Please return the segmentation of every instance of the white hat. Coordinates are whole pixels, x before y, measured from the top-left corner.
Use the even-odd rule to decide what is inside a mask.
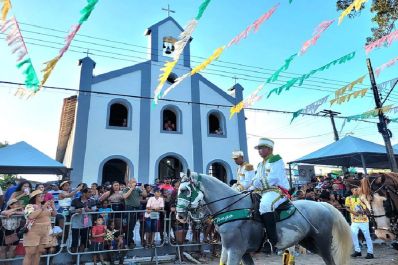
[[[255,146],[255,149],[259,149],[259,147],[265,147],[274,148],[274,141],[270,140],[272,139],[264,138],[260,138],[257,146]]]
[[[232,158],[234,159],[239,157],[243,157],[244,155],[245,154],[241,151],[233,151],[232,154]]]

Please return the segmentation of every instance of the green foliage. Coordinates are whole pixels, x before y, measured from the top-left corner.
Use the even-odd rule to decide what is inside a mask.
[[[370,36],[366,39],[366,43],[369,43],[391,33],[394,28],[395,28],[394,24],[398,17],[398,0],[372,0],[371,8],[371,12],[374,13],[374,17],[372,19],[373,22],[377,24],[377,26],[371,29],[372,33],[372,36]],[[338,11],[342,11],[346,9],[354,0],[337,0],[336,4]],[[364,4],[359,11],[354,10],[347,16],[352,18],[361,13],[364,8],[366,4]]]
[[[6,174],[1,176],[3,177],[1,178],[0,179],[0,186],[3,191],[4,193],[5,191],[11,184],[15,182],[16,178],[16,175],[12,175]]]

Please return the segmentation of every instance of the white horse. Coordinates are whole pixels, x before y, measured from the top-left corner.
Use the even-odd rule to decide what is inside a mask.
[[[220,264],[237,265],[242,261],[247,265],[254,265],[250,252],[254,252],[260,249],[264,240],[264,229],[262,223],[251,218],[249,214],[245,217],[245,212],[250,214],[252,207],[252,200],[247,193],[239,193],[217,179],[211,176],[193,173],[189,177],[189,173],[182,180],[179,190],[177,204],[177,219],[185,223],[189,215],[194,214],[205,204],[216,222],[217,229],[221,236],[222,250]],[[280,250],[299,244],[314,253],[319,254],[327,265],[345,265],[349,263],[352,246],[351,231],[348,224],[340,212],[329,204],[303,200],[292,202],[298,210],[289,218],[277,223],[277,233],[279,241],[276,246]]]

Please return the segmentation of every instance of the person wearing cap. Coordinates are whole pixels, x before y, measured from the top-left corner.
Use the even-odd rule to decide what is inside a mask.
[[[48,201],[43,204],[44,198],[42,190],[36,190],[30,193],[30,197],[29,204],[25,208],[25,218],[27,219],[27,223],[30,224],[30,228],[27,233],[24,234],[23,239],[23,244],[25,248],[26,253],[23,261],[23,265],[34,264],[39,264],[40,260],[40,256],[44,251],[45,247],[49,242],[49,235],[51,228],[51,216],[56,216],[56,211],[55,206],[53,201]]]
[[[17,199],[14,198],[9,200],[6,205],[6,210],[1,212],[1,217],[2,215],[1,222],[2,228],[0,232],[0,259],[10,259],[15,257],[15,249],[19,242],[18,231],[21,223],[23,212],[23,208]]]
[[[253,178],[254,178],[255,174],[255,172],[253,166],[244,160],[244,153],[241,151],[236,151],[232,152],[232,158],[238,166],[236,174],[236,178],[237,182],[231,187],[240,192],[247,190],[251,187]]]
[[[359,230],[361,230],[365,238],[367,247],[367,254],[366,259],[374,259],[373,250],[373,245],[369,229],[369,220],[367,216],[367,212],[370,209],[366,206],[369,204],[364,197],[360,195],[360,190],[358,186],[354,184],[350,184],[351,188],[352,195],[346,198],[345,203],[346,211],[350,212],[351,222],[351,228],[352,238],[354,246],[354,253],[350,256],[355,257],[361,256],[361,249],[359,244],[358,237]]]
[[[269,241],[273,249],[278,241],[276,229],[276,223],[274,214],[274,210],[281,204],[288,199],[283,195],[290,187],[287,177],[286,178],[284,163],[281,157],[273,154],[274,142],[267,138],[260,138],[257,146],[255,147],[258,151],[263,160],[258,165],[256,174],[253,180],[253,186],[262,196],[259,209],[263,223],[264,223]]]

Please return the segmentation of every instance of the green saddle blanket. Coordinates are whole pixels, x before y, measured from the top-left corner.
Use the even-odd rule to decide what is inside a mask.
[[[276,222],[279,222],[285,220],[289,218],[296,212],[296,207],[295,209],[294,205],[289,202],[285,202],[278,207],[275,212],[276,220]]]

